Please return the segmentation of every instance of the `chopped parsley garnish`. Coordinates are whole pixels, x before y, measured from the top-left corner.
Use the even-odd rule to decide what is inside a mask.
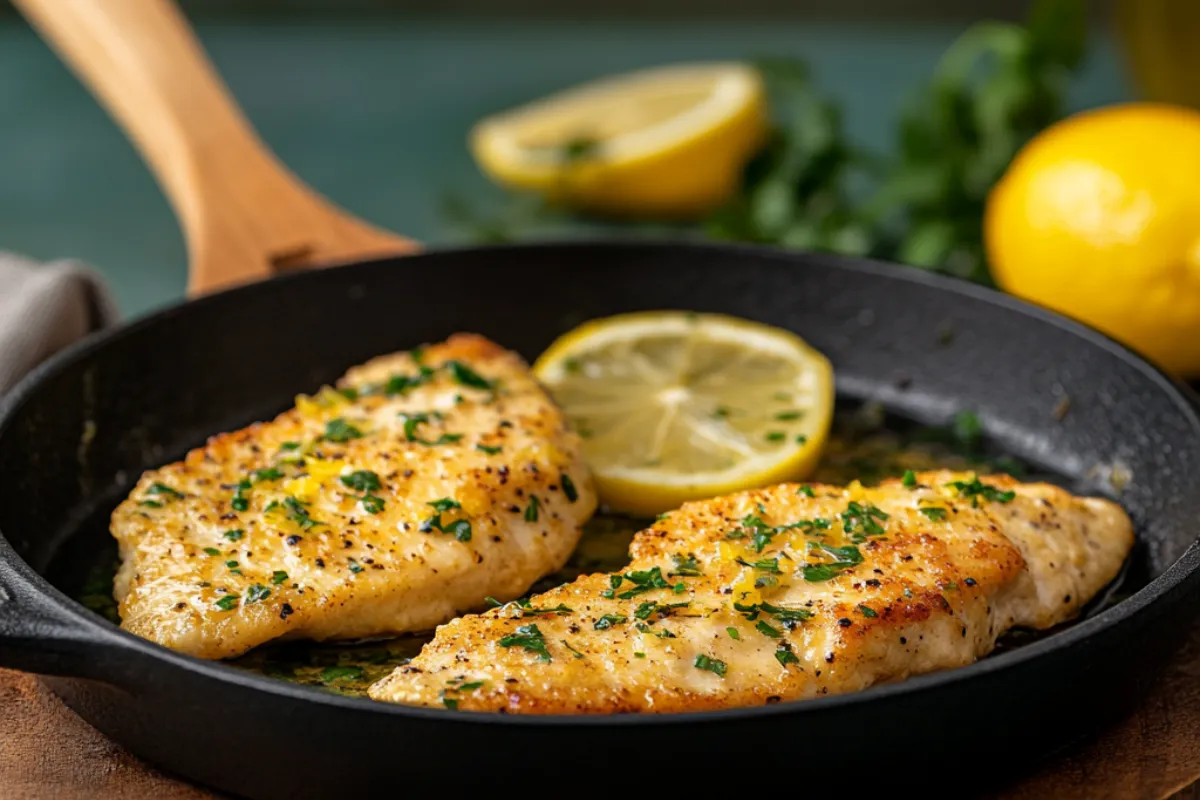
[[[255,583],[246,591],[246,604],[259,602],[268,598],[271,594],[271,590],[261,584]]]
[[[353,387],[346,387],[335,390],[349,401],[355,401],[358,397],[358,391]]]
[[[520,647],[536,655],[540,661],[551,662],[551,657],[546,647],[546,642],[542,633],[535,623],[517,627],[516,632],[505,636],[499,640],[499,645],[506,648],[515,647]]]
[[[771,638],[781,638],[783,634],[780,630],[772,626],[764,620],[759,620],[755,626],[758,631]]]
[[[726,663],[718,659],[712,658],[704,654],[698,654],[693,662],[693,666],[701,670],[711,672],[721,677],[725,677],[727,667]]]
[[[437,446],[445,444],[453,444],[461,441],[464,435],[460,433],[441,433],[436,440],[429,440],[420,438],[416,434],[418,426],[429,422],[430,414],[421,412],[412,414],[402,413],[398,415],[403,421],[403,431],[407,440],[428,446]],[[435,411],[433,416],[441,417]]]
[[[299,449],[301,446],[300,442],[292,441],[282,442],[279,449],[283,451],[293,451]]]
[[[772,605],[768,603],[762,603],[758,606],[763,612],[771,615],[782,622],[788,622],[803,621],[811,618],[813,614],[809,609],[789,609]]]
[[[947,512],[945,508],[937,507],[927,506],[919,508],[920,513],[921,513],[930,520],[937,521],[946,520]]]
[[[809,551],[821,551],[833,557],[835,561],[823,564],[807,565],[802,568],[802,575],[807,582],[819,582],[831,579],[839,574],[844,570],[860,564],[863,560],[861,553],[856,546],[850,545],[839,547],[809,542]]]
[[[672,604],[659,604],[652,601],[640,603],[633,614],[638,620],[646,620],[656,613],[664,617],[669,616],[672,610],[689,606],[690,602],[684,602]]]
[[[219,598],[215,603],[216,607],[223,611],[230,611],[237,607],[239,601],[237,595],[227,594]]]
[[[279,585],[288,580],[288,574],[286,571],[278,570],[273,572],[271,581],[273,585]]]
[[[184,498],[184,494],[160,482],[156,482],[147,490],[148,494],[154,495],[165,496],[175,499]]]
[[[453,535],[457,541],[462,542],[470,541],[472,534],[471,523],[463,518],[452,523],[448,527],[442,528],[443,532],[449,533]]]
[[[745,616],[748,621],[756,621],[762,613],[770,615],[790,629],[798,622],[810,619],[814,615],[809,609],[792,609],[775,606],[769,603],[745,605],[735,601],[733,605],[734,609]]]
[[[429,446],[438,446],[446,444],[453,444],[459,442],[463,438],[463,434],[459,433],[443,433],[435,440],[414,439],[419,443]]]
[[[790,643],[784,642],[779,644],[775,652],[775,657],[780,664],[785,667],[789,664],[795,663],[799,663],[799,659],[792,650]]]
[[[312,519],[306,507],[305,509],[305,504],[292,497],[286,497],[284,500],[284,506],[288,509],[287,518],[295,523],[303,529],[306,530],[320,524],[317,520]]]
[[[575,485],[570,476],[564,473],[561,477],[561,483],[564,495],[569,503],[574,503],[578,498],[578,493]]]
[[[448,696],[460,692],[472,691],[481,688],[485,685],[485,681],[475,681],[447,686],[440,694],[443,703],[446,708],[453,710],[458,708],[458,699]]]
[[[787,411],[779,412],[774,415],[774,419],[778,421],[792,421],[800,419],[804,416],[802,411]]]
[[[740,634],[738,630],[733,626],[729,626],[726,630],[728,635],[735,640],[740,640]]]
[[[279,480],[284,477],[282,472],[275,467],[255,470],[252,474],[253,482],[259,482]]]
[[[902,485],[907,488],[914,488],[917,484],[917,480],[914,471],[909,469],[904,472],[902,480]]]
[[[343,443],[364,437],[362,431],[352,424],[348,423],[344,418],[339,417],[326,423],[324,437],[326,440],[337,443]]]
[[[367,470],[358,470],[340,477],[340,482],[347,487],[360,492],[371,492],[381,489],[381,483],[378,476],[375,472]]]
[[[403,422],[403,431],[406,439],[410,441],[415,441],[417,427],[421,424],[428,422],[430,416],[426,413],[414,413],[412,414],[402,413],[398,415]]]
[[[247,510],[249,506],[249,500],[246,494],[251,488],[251,483],[249,479],[242,479],[238,484],[233,498],[231,502],[232,508],[236,511],[243,512]]]
[[[344,680],[359,680],[363,678],[365,673],[362,668],[355,666],[332,666],[323,669],[320,675],[320,679],[324,682],[332,682]]]
[[[857,609],[864,617],[871,618],[876,618],[878,615],[876,611],[869,607],[865,605],[857,605]]]
[[[204,552],[210,556],[219,556],[221,551],[216,548],[210,547],[206,547],[208,548],[204,548]]]
[[[389,377],[383,387],[384,394],[391,396],[403,394],[411,389],[429,382],[435,371],[425,366],[420,366],[418,375],[395,374]]]
[[[476,444],[475,447],[476,450],[490,455],[500,453],[502,450],[502,446],[490,446],[482,444]]]
[[[815,494],[814,490],[808,485],[801,485],[797,491],[797,494],[801,494],[810,498],[814,498]]]
[[[765,434],[765,440],[769,442],[782,442],[786,437],[786,433],[782,431],[771,431]]]
[[[245,533],[243,529],[231,529],[223,532],[223,537],[232,542],[240,541],[244,536]]]
[[[472,533],[471,523],[465,519],[461,519],[445,524],[442,519],[442,513],[453,510],[461,509],[461,505],[455,500],[447,497],[426,503],[435,509],[438,513],[422,522],[419,528],[421,532],[428,533],[435,530],[453,535],[460,542],[470,541]]]
[[[537,522],[539,514],[540,501],[535,495],[531,495],[527,506],[524,512],[524,520],[528,522]]]
[[[777,575],[782,574],[782,572],[779,568],[779,558],[761,559],[754,562],[748,562],[738,557],[735,561],[743,566],[752,568],[758,571],[766,572]]]
[[[647,623],[639,622],[634,625],[638,631],[642,633],[651,635],[661,639],[677,638],[672,632],[664,627],[657,630],[653,629]]]
[[[809,582],[822,582],[833,578],[840,574],[842,568],[837,565],[829,564],[831,565],[819,565],[805,566],[802,570],[802,574],[805,580]]]
[[[385,501],[371,492],[381,489],[381,482],[377,474],[368,470],[359,470],[346,475],[340,476],[340,482],[347,487],[364,493],[359,499],[367,512],[373,514],[381,513],[385,506]]]
[[[163,508],[163,503],[153,500],[143,500],[138,502],[140,506],[154,508]]]
[[[649,570],[632,572],[610,576],[610,590],[601,593],[603,597],[612,598],[616,589],[622,585],[622,580],[633,584],[632,588],[615,595],[618,599],[630,599],[640,594],[657,589],[671,589],[676,593],[682,593],[685,589],[684,582],[670,583],[662,576],[660,567],[654,567]]]
[[[687,577],[697,577],[702,575],[696,557],[690,552],[686,558],[676,554],[672,556],[674,566],[668,577],[680,576]]]
[[[482,389],[492,389],[494,384],[481,376],[466,365],[459,361],[450,361],[445,365],[448,369],[453,379],[457,382],[465,386]]]
[[[486,603],[493,607],[502,608],[514,606],[521,612],[516,616],[534,616],[555,614],[564,615],[572,613],[573,609],[560,603],[557,607],[538,608],[532,607],[529,598],[523,598],[507,603],[503,603],[490,596],[485,598]]]
[[[348,558],[348,568],[352,574],[357,574],[364,571],[364,567],[354,558]]]
[[[808,440],[808,435],[800,434],[795,437],[796,444],[802,445],[806,444]]]
[[[742,528],[751,535],[751,544],[759,554],[770,543],[772,538],[779,531],[765,523],[761,518],[753,514],[749,514],[741,519]]]
[[[570,650],[574,658],[581,659],[585,657],[583,653],[579,652],[564,639],[565,640],[560,640],[563,645],[569,650]]]
[[[1002,491],[981,482],[977,476],[970,481],[959,481],[951,482],[945,485],[955,488],[963,497],[971,498],[973,507],[978,507],[978,500],[981,496],[984,500],[1002,503],[1011,502],[1015,497],[1015,490]]]
[[[785,531],[795,529],[801,529],[811,534],[820,535],[818,532],[829,528],[831,524],[828,519],[816,518],[809,520],[802,520],[784,525],[772,527],[756,514],[748,514],[740,520],[741,528],[727,534],[727,538],[736,539],[745,538],[749,533],[751,546],[755,548],[756,552],[761,553],[771,542],[773,537]],[[760,513],[762,513],[762,508],[760,503]]]
[[[852,500],[848,505],[847,510],[840,515],[844,529],[853,542],[862,542],[868,536],[885,534],[885,530],[879,522],[889,520],[889,515],[874,505],[868,504],[864,506]]]
[[[593,626],[595,630],[606,630],[616,625],[625,623],[627,619],[624,615],[606,614],[596,620]]]

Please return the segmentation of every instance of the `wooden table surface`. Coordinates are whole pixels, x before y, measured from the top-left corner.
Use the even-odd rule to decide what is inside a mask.
[[[1158,800],[1169,797],[1200,797],[1200,792],[1186,788],[1200,780],[1200,631],[1198,627],[1137,712],[1088,741],[1073,746],[1033,774],[1014,776],[1009,785],[988,800]],[[139,761],[78,718],[34,677],[0,670],[0,796],[7,800],[206,800],[219,796],[163,774]]]

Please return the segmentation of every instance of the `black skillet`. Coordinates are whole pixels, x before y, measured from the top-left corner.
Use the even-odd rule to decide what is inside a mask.
[[[454,796],[475,785],[535,795],[662,795],[695,786],[778,794],[832,787],[857,792],[923,787],[930,792],[966,794],[988,776],[1003,775],[1128,708],[1181,640],[1195,614],[1200,553],[1193,544],[1199,511],[1200,422],[1185,390],[1127,350],[1084,327],[986,290],[887,265],[746,247],[682,244],[589,243],[451,250],[288,274],[203,297],[81,342],[40,367],[3,401],[0,428],[0,665],[36,672],[86,721],[156,765],[217,789],[255,798],[351,797],[439,787]],[[726,312],[790,328],[832,357],[842,398],[875,399],[902,416],[937,425],[963,407],[977,411],[991,440],[1081,491],[1117,496],[1137,522],[1139,541],[1127,579],[1133,596],[1065,630],[969,666],[847,696],[693,715],[524,718],[400,707],[326,693],[176,654],[126,633],[67,597],[57,566],[104,528],[107,515],[142,471],[178,457],[209,435],[270,416],[358,361],[465,330],[478,331],[532,358],[557,335],[585,318],[657,307]],[[22,7],[107,101],[138,140],[181,213],[193,255],[192,292],[247,280],[268,269],[266,256],[342,256],[373,247],[407,244],[330,214],[262,155],[166,0],[19,0]],[[1110,477],[1114,466],[1127,480],[1119,493]],[[1054,414],[1065,395],[1072,399],[1066,417]]]

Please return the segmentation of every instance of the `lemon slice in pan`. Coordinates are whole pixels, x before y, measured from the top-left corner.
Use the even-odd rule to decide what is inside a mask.
[[[584,441],[585,454],[595,474],[602,502],[614,511],[651,516],[676,507],[682,502],[805,477],[816,466],[831,426],[834,402],[834,373],[828,360],[796,335],[775,327],[722,315],[666,311],[632,313],[588,322],[558,338],[534,364],[535,375],[548,388]]]

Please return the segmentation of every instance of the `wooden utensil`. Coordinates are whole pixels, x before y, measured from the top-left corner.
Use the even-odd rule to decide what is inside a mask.
[[[13,0],[16,5],[132,138],[172,205],[185,233],[189,262],[188,294],[192,296],[267,277],[282,270],[327,265],[415,251],[418,243],[361,221],[329,202],[287,169],[260,139],[213,68],[175,5],[164,0]]]

